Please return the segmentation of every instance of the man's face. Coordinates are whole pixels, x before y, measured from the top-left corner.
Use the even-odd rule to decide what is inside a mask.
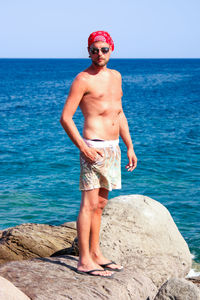
[[[89,53],[92,61],[96,66],[104,67],[108,62],[110,57],[111,51],[112,53],[110,45],[105,42],[99,41],[93,43],[88,50]]]

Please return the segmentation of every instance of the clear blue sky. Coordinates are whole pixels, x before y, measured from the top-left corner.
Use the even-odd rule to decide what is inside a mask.
[[[0,0],[0,58],[84,58],[88,57],[87,50],[87,38],[92,31],[101,30],[107,30],[111,35],[115,44],[115,50],[112,55],[113,58],[200,58],[200,0],[91,0],[8,0]]]

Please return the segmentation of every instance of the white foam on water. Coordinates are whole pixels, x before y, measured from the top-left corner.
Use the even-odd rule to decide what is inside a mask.
[[[124,75],[123,78],[123,82],[130,83],[134,83],[140,85],[142,84],[143,88],[146,87],[155,86],[160,85],[164,83],[169,82],[181,81],[185,79],[186,78],[191,77],[191,76],[187,74],[183,75],[184,74],[179,74],[161,73],[158,73],[154,74],[148,74],[142,75],[138,74],[132,75]]]
[[[191,269],[187,275],[186,278],[195,277],[196,277],[200,276],[200,272],[196,272],[194,269]]]

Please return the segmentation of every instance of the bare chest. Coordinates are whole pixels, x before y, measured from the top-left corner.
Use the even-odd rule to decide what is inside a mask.
[[[81,102],[81,106],[86,109],[89,110],[95,110],[99,113],[105,113],[110,111],[119,110],[121,106],[121,101],[122,91],[120,82],[114,78],[111,78],[107,80],[101,80],[101,79],[93,81],[89,86],[87,92],[84,96]]]
[[[88,95],[90,97],[98,99],[111,98],[116,98],[121,97],[121,86],[119,82],[119,81],[114,78],[109,78],[111,79],[103,80],[97,80],[95,81],[89,86]]]

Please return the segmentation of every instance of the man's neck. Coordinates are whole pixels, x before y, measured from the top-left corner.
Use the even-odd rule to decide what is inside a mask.
[[[95,73],[98,73],[103,72],[107,70],[107,65],[103,66],[98,66],[93,63],[92,64],[90,67]]]

